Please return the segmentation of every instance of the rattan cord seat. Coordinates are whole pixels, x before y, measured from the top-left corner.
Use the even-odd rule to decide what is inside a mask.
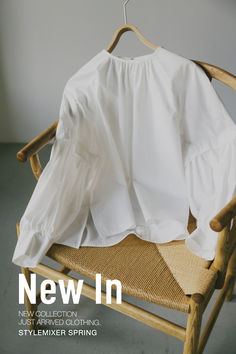
[[[186,269],[185,259],[189,263],[189,257],[183,257],[187,250],[194,260],[197,259],[196,267],[194,269],[195,274],[203,269],[207,270],[209,263],[188,251],[183,241],[174,241],[169,243],[167,252],[163,253],[163,249],[167,244],[161,245],[142,240],[132,233],[116,245],[107,247],[81,247],[77,249],[71,247],[58,244],[53,244],[47,253],[47,256],[64,266],[95,281],[96,273],[101,273],[103,284],[108,279],[117,279],[121,281],[122,285],[122,291],[127,294],[153,303],[184,312],[188,312],[189,308],[189,298],[181,287],[176,276],[176,271],[178,264],[174,265],[175,271],[173,275],[172,268],[168,266],[169,261],[167,260],[168,254],[173,260],[173,256],[169,249],[174,247],[174,254],[176,249],[182,254],[181,258],[181,262],[177,262],[184,269]],[[212,271],[202,292],[199,286],[199,292],[205,294],[212,285],[215,276]],[[186,279],[186,284],[191,280],[187,277],[192,277],[192,273],[187,272]]]

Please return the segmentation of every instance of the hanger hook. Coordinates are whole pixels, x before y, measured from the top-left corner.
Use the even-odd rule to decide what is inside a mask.
[[[126,10],[126,6],[129,1],[130,0],[125,0],[127,1],[123,1],[123,5],[124,19],[125,24],[127,24],[127,17]]]

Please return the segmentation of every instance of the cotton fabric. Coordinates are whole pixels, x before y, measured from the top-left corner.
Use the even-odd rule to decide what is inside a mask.
[[[214,259],[218,234],[210,229],[209,220],[231,200],[236,193],[236,126],[203,69],[192,61],[161,46],[152,53],[134,58],[118,57],[103,49],[84,65],[67,81],[62,96],[57,129],[49,160],[38,181],[20,222],[20,233],[13,257],[13,263],[25,267],[36,267],[53,243],[57,243],[77,248],[81,246],[110,246],[119,242],[130,233],[150,242],[163,243],[175,240],[185,240],[186,246],[195,254],[208,260]],[[197,229],[189,235],[187,228],[189,209],[197,220]]]

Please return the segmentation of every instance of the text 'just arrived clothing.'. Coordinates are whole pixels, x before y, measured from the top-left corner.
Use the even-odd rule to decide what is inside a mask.
[[[58,125],[49,160],[39,179],[20,222],[20,233],[13,257],[13,263],[25,267],[33,267],[37,265],[53,243],[57,243],[77,248],[81,246],[110,246],[119,242],[130,233],[150,242],[161,243],[184,239],[187,247],[195,254],[209,260],[214,258],[218,234],[210,229],[209,220],[231,200],[236,192],[236,126],[202,68],[190,60],[172,52],[160,46],[153,53],[133,58],[118,57],[103,49],[73,75],[67,82],[63,92]],[[197,220],[197,228],[189,235],[187,228],[189,212],[189,206],[193,215]]]

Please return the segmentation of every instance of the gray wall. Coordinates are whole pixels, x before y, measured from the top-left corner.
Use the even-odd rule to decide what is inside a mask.
[[[123,23],[122,0],[0,0],[0,103],[1,107],[0,120],[0,142],[27,142],[55,121],[58,117],[62,91],[66,82],[78,69],[95,55],[110,42],[114,32]],[[128,23],[135,24],[149,40],[170,50],[191,59],[197,59],[217,65],[236,75],[236,0],[177,0],[131,0],[127,6]],[[148,54],[151,50],[144,46],[136,37],[134,33],[129,32],[124,34],[113,54],[127,56]],[[224,101],[232,117],[236,122],[236,92],[222,84],[214,82],[214,86]]]

